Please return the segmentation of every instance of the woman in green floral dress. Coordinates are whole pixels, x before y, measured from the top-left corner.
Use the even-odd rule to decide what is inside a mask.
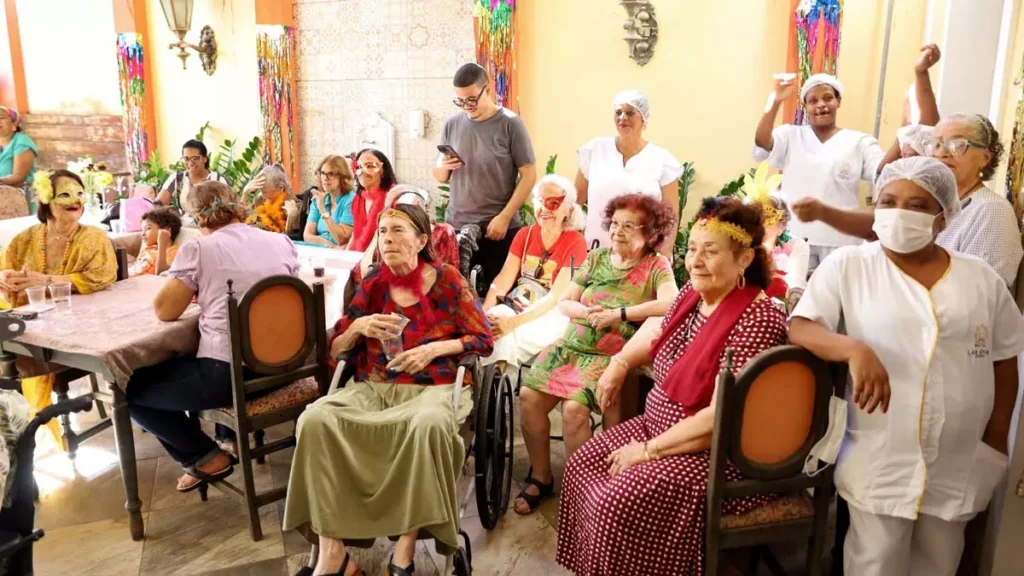
[[[553,478],[550,462],[550,422],[548,414],[557,404],[562,403],[563,429],[567,457],[591,437],[590,412],[599,412],[596,396],[597,381],[614,357],[647,318],[664,315],[677,291],[669,261],[657,251],[664,243],[672,238],[677,224],[673,211],[657,199],[638,194],[616,197],[605,207],[602,226],[610,232],[611,247],[593,250],[561,297],[559,308],[571,321],[563,337],[543,350],[524,379],[521,392],[522,430],[532,466],[524,490],[516,497],[515,508],[520,515],[533,512],[541,501],[553,495]],[[605,414],[607,420],[619,421],[618,414]]]

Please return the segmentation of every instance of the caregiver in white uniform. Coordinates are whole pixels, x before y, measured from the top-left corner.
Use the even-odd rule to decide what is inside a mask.
[[[1024,350],[1024,321],[999,275],[983,261],[936,246],[934,238],[960,207],[955,178],[948,168],[934,158],[916,157],[897,161],[885,167],[877,183],[880,190],[873,225],[880,242],[838,249],[812,276],[791,320],[790,340],[826,360],[849,363],[851,380],[846,397],[851,400],[847,428],[837,463],[835,482],[840,495],[849,503],[851,523],[844,551],[844,573],[857,576],[922,575],[955,575],[963,548],[965,523],[986,507],[1007,470],[1006,439],[1017,392],[1017,355]],[[847,336],[837,333],[842,318]]]
[[[579,169],[575,181],[580,204],[588,206],[585,236],[589,249],[596,240],[602,248],[610,245],[608,232],[602,228],[603,212],[609,201],[620,195],[638,193],[659,198],[678,215],[679,211],[678,183],[683,171],[681,164],[670,152],[644,139],[642,134],[650,118],[650,107],[645,95],[635,89],[618,94],[614,101],[614,119],[618,135],[614,137],[599,137],[583,145],[577,152]],[[661,247],[660,252],[670,256],[674,240],[673,236]]]

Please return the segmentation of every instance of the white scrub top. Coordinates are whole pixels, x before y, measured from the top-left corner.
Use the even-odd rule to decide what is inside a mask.
[[[949,271],[929,290],[902,272],[875,243],[839,249],[824,261],[814,273],[792,316],[806,318],[836,331],[842,317],[847,335],[867,344],[880,359],[889,376],[891,395],[888,413],[868,413],[850,403],[847,430],[836,466],[835,485],[851,506],[876,514],[915,519],[921,513],[947,520],[966,520],[985,509],[1007,470],[1007,457],[980,441],[992,412],[994,396],[994,362],[1016,357],[1024,348],[1024,321],[1000,276],[980,259],[952,252]]]
[[[782,171],[783,175],[781,193],[788,205],[807,196],[814,197],[831,206],[846,209],[859,208],[859,192],[861,179],[872,184],[876,178],[878,167],[885,155],[877,140],[869,135],[851,129],[841,129],[824,143],[819,140],[810,126],[784,124],[773,129],[774,148],[770,152],[755,146],[754,161],[768,161],[770,165]],[[861,239],[843,234],[821,222],[803,223],[794,217],[788,226],[794,235],[805,239],[813,246],[828,246],[833,247],[861,244]]]
[[[587,218],[585,234],[588,250],[596,239],[602,248],[609,245],[608,233],[600,227],[604,210],[610,200],[624,194],[639,193],[662,199],[661,188],[680,178],[684,170],[679,161],[666,150],[650,142],[626,163],[616,146],[614,137],[602,137],[590,141],[577,151],[579,169],[588,181]]]

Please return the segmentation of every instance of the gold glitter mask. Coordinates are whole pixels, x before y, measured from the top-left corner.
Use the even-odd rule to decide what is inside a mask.
[[[84,188],[76,182],[63,179],[55,188],[52,203],[61,206],[84,205],[86,201],[86,194]]]

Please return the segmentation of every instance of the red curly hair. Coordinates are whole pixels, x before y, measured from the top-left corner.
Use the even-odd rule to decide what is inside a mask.
[[[643,214],[643,226],[641,230],[645,240],[645,248],[651,252],[657,252],[667,238],[673,238],[677,229],[676,217],[671,208],[658,199],[642,194],[627,194],[613,198],[606,206],[602,215],[602,227],[605,231],[609,230],[612,218],[615,212],[621,210],[637,211]]]

